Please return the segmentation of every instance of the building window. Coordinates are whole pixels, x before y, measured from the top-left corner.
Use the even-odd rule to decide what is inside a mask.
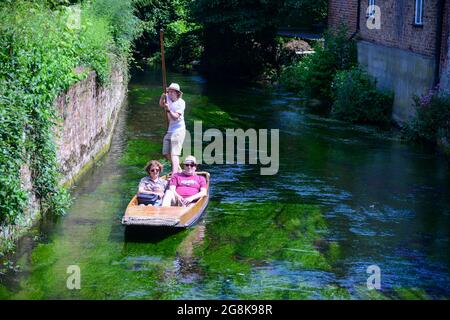
[[[368,17],[373,18],[375,17],[375,0],[369,0],[368,6],[369,4],[369,9],[368,13],[369,11]]]
[[[423,16],[424,4],[424,0],[415,0],[415,13],[414,24],[417,25],[423,25]]]

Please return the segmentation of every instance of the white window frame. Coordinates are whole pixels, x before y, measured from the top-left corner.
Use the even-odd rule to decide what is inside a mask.
[[[369,9],[369,13],[368,17],[370,18],[374,18],[375,16],[375,0],[369,0],[368,3]]]
[[[424,1],[426,0],[415,0],[415,9],[414,24],[417,25],[423,25],[423,21],[424,13],[423,15],[424,9]]]

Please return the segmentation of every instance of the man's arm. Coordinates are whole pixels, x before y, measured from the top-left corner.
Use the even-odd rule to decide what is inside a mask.
[[[182,198],[183,200],[183,197],[179,195],[176,191],[176,186],[174,185],[170,185],[169,189],[174,193],[176,198],[181,200]]]
[[[204,188],[202,187],[198,193],[189,197],[185,199],[188,203],[190,203],[202,197],[207,195],[207,193],[206,188]]]

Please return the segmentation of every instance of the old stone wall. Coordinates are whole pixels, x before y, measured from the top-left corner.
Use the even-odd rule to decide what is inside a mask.
[[[86,79],[74,85],[64,94],[60,95],[56,102],[56,106],[62,120],[61,126],[58,132],[57,146],[58,146],[57,156],[63,178],[62,183],[69,184],[96,158],[109,144],[118,112],[125,98],[127,88],[123,68],[118,67],[113,70],[111,77],[111,84],[104,87],[96,85],[96,72],[91,72]]]
[[[87,78],[75,84],[57,98],[55,104],[61,120],[60,126],[56,130],[57,158],[62,175],[61,184],[70,185],[102,155],[108,150],[118,113],[125,101],[127,89],[127,75],[124,66],[118,65],[113,68],[109,85],[99,86],[96,82],[96,72],[90,72]],[[0,230],[0,252],[8,251],[16,240],[22,235],[35,223],[39,221],[41,208],[39,199],[33,191],[33,179],[28,165],[24,165],[20,173],[23,188],[28,195],[28,205],[23,215],[17,220],[15,225],[4,226]]]

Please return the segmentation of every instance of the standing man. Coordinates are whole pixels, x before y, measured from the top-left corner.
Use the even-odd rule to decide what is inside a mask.
[[[163,148],[162,153],[171,162],[172,168],[172,174],[182,171],[180,165],[179,157],[181,154],[182,147],[185,137],[186,130],[185,125],[184,118],[185,102],[182,98],[182,92],[179,85],[173,82],[167,89],[167,93],[163,93],[159,102],[160,106],[165,109],[169,120],[169,124],[167,132],[163,140]]]

